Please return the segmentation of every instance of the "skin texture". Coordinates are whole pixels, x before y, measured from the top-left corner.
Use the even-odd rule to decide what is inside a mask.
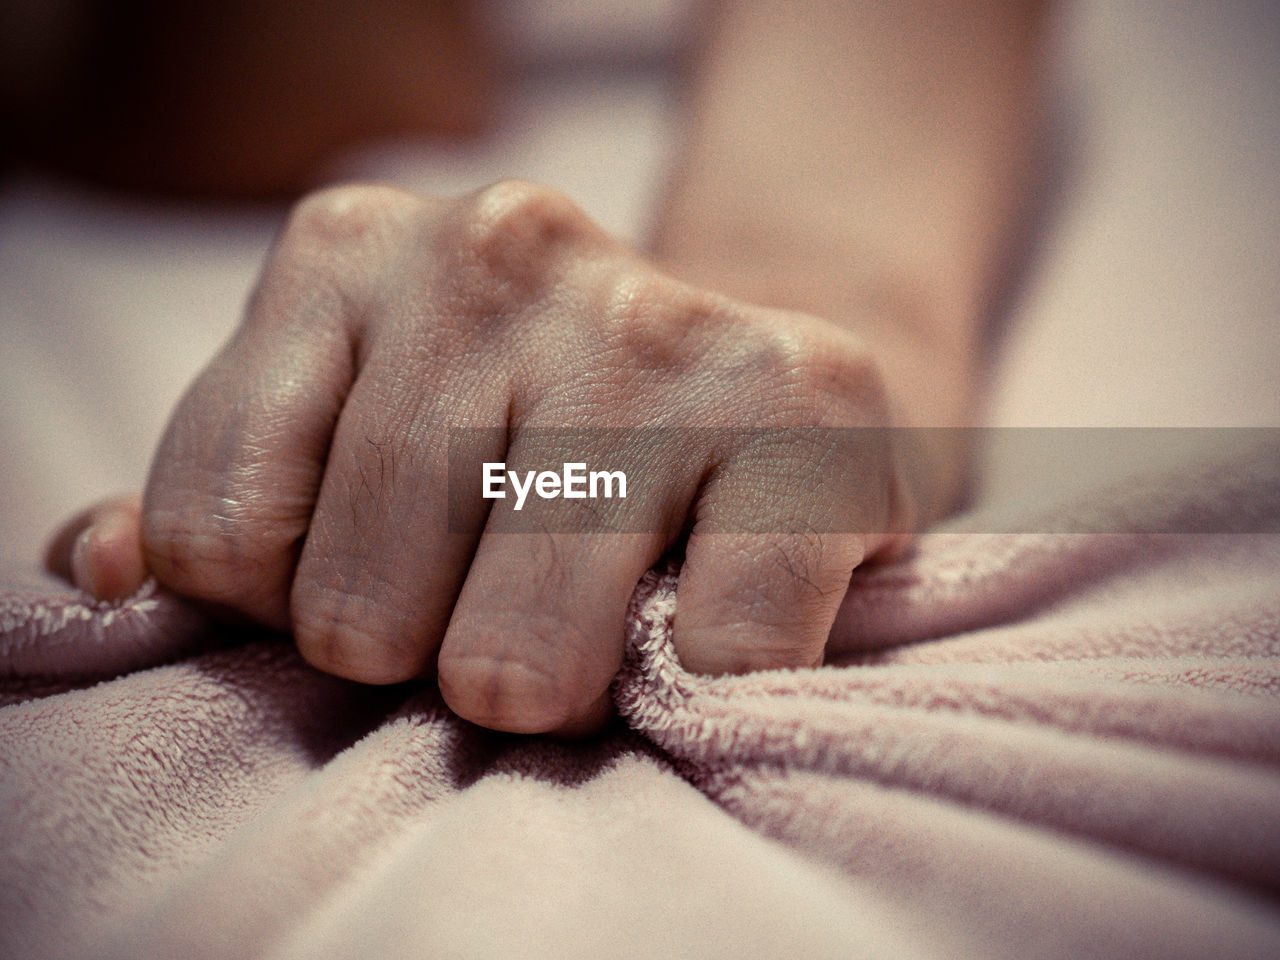
[[[299,206],[280,241],[238,334],[184,398],[158,451],[142,507],[146,564],[165,584],[293,633],[304,657],[322,669],[370,683],[399,682],[435,670],[448,704],[469,720],[518,732],[572,729],[594,718],[621,661],[623,614],[637,579],[677,541],[687,522],[746,530],[778,499],[806,512],[814,502],[839,504],[828,528],[889,530],[895,522],[891,467],[845,462],[814,487],[811,464],[824,450],[802,451],[765,471],[749,441],[717,431],[673,447],[634,451],[626,434],[608,434],[595,450],[555,450],[536,427],[778,426],[783,427],[885,425],[884,399],[872,362],[856,338],[821,320],[744,305],[672,280],[606,236],[569,199],[543,186],[507,181],[455,201],[435,201],[384,188],[338,188]],[[851,568],[887,541],[887,535],[765,536],[731,532],[693,537],[687,549],[686,598],[677,643],[696,669],[718,672],[817,663]],[[449,429],[487,426],[470,458],[537,470],[577,457],[612,468],[641,459],[658,482],[618,503],[636,534],[499,532],[477,487],[468,492],[468,532],[449,533]],[[562,501],[532,500],[523,519],[557,531]],[[857,497],[824,497],[823,487],[857,489]],[[800,574],[778,576],[779,550]]]
[[[812,428],[964,425],[972,408],[980,321],[1029,168],[1032,15],[1021,8],[922,2],[891,18],[873,6],[809,0],[806,11],[748,0],[726,5],[711,25],[693,91],[687,148],[648,259],[609,238],[564,195],[516,180],[451,200],[381,188],[345,186],[302,201],[270,255],[239,330],[181,401],[157,452],[141,508],[120,501],[67,528],[50,558],[98,595],[121,592],[144,567],[168,587],[293,634],[303,656],[322,670],[376,684],[435,674],[447,703],[464,718],[504,731],[578,733],[595,728],[608,714],[608,686],[621,661],[624,607],[640,575],[673,547],[684,547],[674,643],[685,666],[708,674],[817,664],[854,567],[902,545],[902,533],[947,511],[963,479],[965,452],[953,431],[937,442],[873,445],[856,457],[843,455]],[[500,523],[513,501],[449,500],[447,461],[459,427],[466,459],[540,471],[574,459],[610,469],[642,469],[645,489],[608,507],[630,533],[567,532],[562,501],[529,500],[522,533]],[[561,449],[542,428],[681,428],[725,428],[640,444],[627,432],[593,434],[587,448]],[[775,430],[764,443],[740,428]]]

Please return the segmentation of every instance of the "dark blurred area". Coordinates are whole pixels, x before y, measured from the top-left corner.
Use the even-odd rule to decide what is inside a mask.
[[[283,199],[305,190],[327,158],[346,147],[375,138],[418,135],[469,138],[485,131],[494,101],[494,55],[469,0],[194,0],[185,4],[155,0],[0,0],[0,116],[8,133],[3,166],[33,166],[140,193],[222,199]]]

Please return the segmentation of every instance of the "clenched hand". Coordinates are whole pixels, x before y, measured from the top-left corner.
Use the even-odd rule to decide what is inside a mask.
[[[434,672],[448,705],[477,724],[515,732],[584,731],[607,715],[609,685],[621,662],[625,605],[640,576],[669,549],[685,541],[674,642],[684,665],[710,674],[817,664],[852,570],[909,523],[892,445],[865,443],[853,457],[828,428],[886,427],[888,404],[873,361],[856,337],[822,319],[743,304],[674,280],[602,232],[564,196],[536,185],[507,181],[458,200],[434,200],[387,188],[345,187],[316,194],[299,205],[271,254],[240,328],[180,401],[157,452],[140,509],[117,505],[80,537],[76,577],[106,593],[119,592],[146,567],[166,586],[292,633],[303,656],[318,668],[359,681],[390,684]],[[583,503],[529,496],[514,529],[511,500],[483,499],[480,483],[449,486],[452,462],[502,462],[521,475],[577,462],[629,473],[628,497],[591,503],[609,534],[566,522]]]

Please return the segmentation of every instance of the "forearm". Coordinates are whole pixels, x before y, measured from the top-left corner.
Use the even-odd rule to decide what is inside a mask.
[[[746,300],[811,312],[854,330],[875,354],[885,377],[896,419],[904,425],[951,426],[969,423],[978,377],[980,324],[1034,167],[1038,12],[1032,0],[980,4],[945,0],[920,0],[890,5],[817,0],[775,5],[764,0],[729,0],[715,12],[691,88],[685,152],[661,212],[652,252],[675,274]],[[937,449],[926,500],[947,501],[958,484],[964,450]]]

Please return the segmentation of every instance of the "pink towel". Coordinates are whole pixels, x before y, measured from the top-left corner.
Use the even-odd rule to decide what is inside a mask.
[[[676,597],[670,570],[648,574],[631,602],[626,663],[614,686],[621,722],[607,735],[581,744],[495,734],[457,720],[427,684],[369,689],[310,670],[283,639],[204,624],[178,600],[150,587],[122,604],[94,604],[48,578],[6,574],[0,615],[0,957],[208,957],[1277,957],[1280,947],[1280,533],[1280,464],[1266,451],[1253,458],[1101,492],[1038,516],[975,515],[922,538],[911,557],[856,573],[823,669],[710,679],[683,672],[669,642]],[[1096,530],[1092,533],[990,533],[1001,521],[1016,529]]]

